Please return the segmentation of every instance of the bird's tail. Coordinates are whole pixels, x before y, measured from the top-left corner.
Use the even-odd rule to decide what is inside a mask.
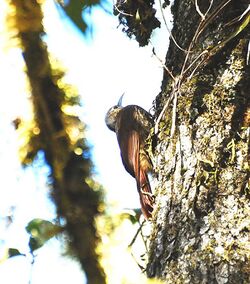
[[[137,187],[140,197],[141,208],[142,212],[146,219],[148,219],[152,216],[154,198],[152,194],[151,188],[147,172],[141,168],[139,170],[139,176],[137,180]]]

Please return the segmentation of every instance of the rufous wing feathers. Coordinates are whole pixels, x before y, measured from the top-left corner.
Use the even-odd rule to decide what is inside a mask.
[[[142,212],[146,219],[148,219],[151,217],[153,209],[153,198],[151,188],[148,177],[147,173],[141,168],[139,170],[139,177],[136,177],[137,183],[137,187],[140,197],[141,208]]]
[[[122,161],[125,168],[136,180],[137,188],[140,198],[142,212],[146,219],[150,218],[153,210],[153,199],[150,185],[147,173],[148,169],[144,168],[144,163],[142,163],[140,155],[142,144],[143,138],[139,128],[138,123],[134,116],[134,112],[135,110],[133,106],[130,106],[126,112],[121,112],[118,118],[116,132],[121,152]]]

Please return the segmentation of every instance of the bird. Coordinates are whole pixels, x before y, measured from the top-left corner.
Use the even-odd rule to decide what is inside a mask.
[[[122,104],[123,94],[117,104],[109,109],[105,117],[105,122],[108,128],[116,133],[121,155],[122,162],[127,172],[136,180],[137,190],[139,195],[142,213],[146,219],[150,219],[152,215],[154,199],[149,180],[149,175],[152,171],[152,163],[145,148],[147,139],[149,135],[150,130],[153,126],[153,119],[151,114],[138,105],[128,105],[123,107]]]

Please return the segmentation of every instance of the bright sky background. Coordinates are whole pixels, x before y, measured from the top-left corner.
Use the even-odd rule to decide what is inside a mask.
[[[140,207],[135,182],[123,168],[116,139],[115,134],[107,129],[104,120],[107,110],[117,102],[121,94],[125,92],[124,105],[131,104],[137,104],[148,110],[152,107],[152,101],[159,92],[162,78],[162,68],[156,58],[152,56],[152,46],[140,48],[135,40],[129,40],[118,26],[117,18],[111,16],[98,8],[93,14],[94,31],[92,40],[87,43],[83,37],[55,8],[52,0],[47,0],[45,7],[45,17],[44,22],[48,36],[46,39],[49,51],[60,60],[67,69],[67,81],[77,87],[82,98],[83,108],[79,109],[79,114],[88,126],[88,140],[93,148],[92,154],[95,165],[96,176],[106,190],[109,202],[116,202],[120,209]],[[21,169],[17,155],[17,136],[10,122],[18,116],[27,116],[28,110],[26,98],[27,94],[25,79],[22,75],[23,62],[20,50],[6,46],[3,29],[4,4],[1,0],[0,7],[0,72],[2,97],[0,107],[0,133],[1,137],[0,158],[1,185],[0,200],[0,260],[2,247],[16,247],[21,251],[27,252],[28,237],[24,228],[31,219],[35,217],[51,219],[55,216],[54,206],[49,202],[44,189],[46,184],[46,166],[41,169],[38,164],[34,169]],[[32,284],[53,283],[67,284],[72,283],[77,284],[84,283],[82,273],[77,264],[66,258],[60,257],[60,245],[56,240],[52,240],[47,246],[39,250],[38,256],[32,272]],[[0,264],[1,284],[27,284],[30,277],[30,262],[21,257],[17,257]],[[161,29],[154,32],[152,42],[159,57],[164,58],[169,36],[163,24]],[[15,206],[15,223],[6,231],[4,217],[10,213],[10,206]],[[57,279],[60,273],[61,279]]]

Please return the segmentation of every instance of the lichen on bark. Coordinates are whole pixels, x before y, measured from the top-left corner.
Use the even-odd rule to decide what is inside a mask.
[[[177,105],[172,102],[162,116],[157,135],[157,145],[155,149],[155,168],[158,179],[158,185],[156,191],[156,208],[153,220],[153,228],[147,273],[149,277],[157,277],[168,283],[250,283],[250,245],[249,234],[250,230],[249,175],[248,153],[249,141],[249,87],[250,69],[246,61],[249,33],[249,24],[242,32],[237,33],[243,21],[232,24],[232,20],[242,15],[247,8],[247,1],[230,1],[219,10],[217,8],[227,1],[213,1],[212,6],[204,21],[200,35],[192,42],[199,26],[199,15],[193,1],[175,1],[173,8],[174,18],[173,36],[189,53],[188,57],[171,42],[165,63],[176,79],[175,85],[166,71],[163,79],[162,90],[155,102],[156,119],[173,92],[177,93]],[[198,1],[200,10],[205,13],[209,1]],[[175,116],[175,134],[170,137],[173,120]],[[212,13],[218,13],[206,25],[205,21]],[[187,72],[183,72],[184,63],[186,69],[191,66]]]

